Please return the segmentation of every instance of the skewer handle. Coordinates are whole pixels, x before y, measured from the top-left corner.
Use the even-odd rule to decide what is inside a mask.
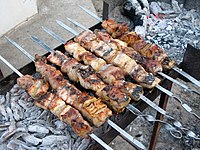
[[[21,77],[24,75],[20,72],[6,60],[0,55],[0,58],[2,61],[3,62],[12,70],[18,75]]]

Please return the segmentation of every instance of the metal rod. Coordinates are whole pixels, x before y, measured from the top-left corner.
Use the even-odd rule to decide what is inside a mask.
[[[84,30],[89,31],[90,31],[90,30],[81,24],[70,18],[67,18],[67,20],[71,22]]]
[[[193,83],[199,87],[200,87],[200,82],[190,75],[179,68],[175,66],[172,68],[174,70],[185,77]],[[103,22],[103,20],[97,16],[97,15],[93,13],[89,10],[79,5],[78,6],[88,14],[94,18],[102,22]]]
[[[133,141],[133,137],[126,132],[118,126],[113,122],[112,123],[108,120],[109,121],[108,124],[110,125],[115,129],[126,139],[134,145],[137,146],[137,145],[134,144],[140,143],[141,144],[140,142],[134,139]],[[42,41],[36,37],[34,35],[34,39],[33,37],[32,39],[45,49],[46,49],[48,52],[50,48],[52,52],[53,51],[55,50],[53,50],[47,45]],[[118,130],[119,127],[121,130]],[[139,145],[138,145],[139,148],[141,146]]]
[[[114,150],[112,148],[103,141],[98,137],[94,134],[92,133],[93,134],[88,135],[96,141],[102,146],[106,149],[109,150]]]
[[[94,134],[93,133],[88,135],[96,141],[102,146],[106,149],[109,150],[114,150],[112,148],[99,138]],[[17,74],[21,77],[24,75],[20,72],[6,60],[0,55],[0,60],[1,60],[11,69]],[[24,53],[25,49],[23,52],[26,56],[30,55],[27,51],[25,52]],[[16,43],[15,42],[15,46],[19,49],[20,46]]]
[[[171,77],[161,72],[158,72],[158,74],[164,77],[174,83],[184,88],[189,91],[192,91],[200,95],[200,93],[198,91],[194,90],[183,84],[178,81],[179,80],[174,79]],[[84,30],[89,31],[87,30],[91,31],[90,30],[81,24],[74,20],[70,18],[67,18],[70,22],[83,29]],[[72,29],[68,27],[69,30],[73,30]]]
[[[146,148],[142,143],[135,139],[124,130],[117,125],[109,119],[108,118],[107,123],[111,126],[116,130],[119,131],[121,135],[125,138],[135,146],[138,148],[143,149],[141,150],[146,150]]]
[[[47,28],[42,26],[42,29],[46,32],[52,36],[53,36],[53,38],[57,40],[59,42],[63,44],[67,43],[65,42],[67,41],[54,33],[54,32]]]
[[[196,90],[192,88],[190,88],[186,85],[182,83],[175,79],[174,79],[171,77],[161,72],[158,72],[158,74],[164,77],[174,83],[180,86],[188,91],[196,93],[196,94],[200,95],[200,92],[199,92]]]
[[[177,67],[173,67],[173,71],[174,70],[180,74],[185,77],[193,83],[199,87],[200,87],[200,82],[193,77],[189,75],[189,74],[185,72],[181,69]]]
[[[70,32],[76,36],[78,36],[80,34],[74,30],[71,28],[70,28],[61,21],[60,20],[56,20],[57,23],[64,28],[68,30],[70,30]]]
[[[95,14],[87,9],[79,5],[78,5],[80,8],[93,17],[99,21],[102,22],[103,20]]]
[[[54,51],[54,50],[50,48],[50,47],[40,40],[35,36],[31,36],[31,37],[33,40],[34,41],[48,51],[48,52],[53,53]]]
[[[63,44],[67,43],[64,41],[66,40],[62,38],[55,33],[49,29],[45,27],[42,27],[44,31],[50,35],[59,42]]]
[[[0,60],[4,63],[12,70],[18,75],[21,77],[24,75],[20,72],[6,60],[0,55]]]
[[[35,62],[35,61],[34,57],[30,55],[27,51],[15,42],[9,38],[5,36],[6,39],[12,44],[16,47],[21,51],[23,52],[21,53],[23,53],[30,59],[34,62]]]

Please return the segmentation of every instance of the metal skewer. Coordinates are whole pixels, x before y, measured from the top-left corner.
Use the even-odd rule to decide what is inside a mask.
[[[172,92],[166,89],[159,85],[158,85],[155,87],[169,96],[174,98],[179,101],[183,108],[188,112],[192,114],[199,119],[200,119],[200,118],[197,114],[193,112],[191,107],[190,107],[186,104],[184,104],[180,98],[172,93]],[[140,95],[140,98],[153,108],[157,110],[159,112],[164,115],[166,115],[166,110],[164,113],[162,108],[162,111],[161,108],[156,105],[156,104],[149,100],[145,97],[142,95]],[[62,27],[73,34],[77,36],[80,34],[65,24],[61,21],[60,20],[56,20],[57,23]]]
[[[114,150],[109,146],[107,144],[94,134],[92,132],[89,136],[96,141],[102,146],[106,149],[109,150]],[[12,70],[21,77],[24,76],[21,72],[20,72],[6,60],[0,55],[0,60],[4,63]],[[30,58],[33,58],[30,54],[26,52],[26,55],[23,50],[21,51],[33,61],[35,62],[34,58],[33,60]],[[17,44],[13,41],[14,43],[11,44],[15,44],[13,45],[17,46],[17,48],[21,50],[22,49],[23,49],[22,47]],[[12,41],[12,39],[11,41],[8,37],[7,40],[8,38],[11,43]]]
[[[193,83],[199,87],[200,87],[200,81],[197,80],[193,77],[181,69],[175,66],[173,68],[171,68],[180,74],[185,77]],[[88,14],[94,18],[101,22],[103,22],[103,20],[95,14],[89,10],[79,5],[78,6]]]
[[[177,80],[172,78],[173,77],[171,77],[167,75],[162,72],[158,72],[156,73],[164,77],[174,83],[180,86],[188,91],[194,92],[199,95],[200,95],[200,91],[199,93],[197,90],[190,88],[184,84],[183,84]],[[67,18],[70,22],[83,29],[83,30],[90,31],[90,30],[81,24],[74,20],[70,18]]]
[[[143,150],[146,150],[146,148],[142,143],[135,139],[129,134],[126,132],[112,121],[109,119],[108,118],[107,123],[116,130],[127,140],[134,146]],[[7,38],[9,41],[10,42],[15,46],[21,51],[29,58],[33,61],[35,62],[34,58],[24,49],[22,47],[12,40],[8,38]],[[39,39],[37,37],[33,36],[31,36],[33,40],[48,51],[52,53],[55,51],[52,49],[47,45]],[[96,137],[96,135],[92,134],[92,138]],[[97,140],[101,140],[103,142],[101,139],[94,139],[99,143]],[[107,143],[106,145],[108,146]]]

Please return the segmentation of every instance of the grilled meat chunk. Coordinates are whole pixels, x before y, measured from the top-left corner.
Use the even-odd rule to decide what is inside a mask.
[[[97,38],[95,34],[91,34],[93,33],[90,31],[85,31],[83,32],[78,36],[74,38],[74,41],[78,43],[82,46],[87,49],[90,49],[93,43],[89,42],[95,40],[97,39],[95,38]]]
[[[97,74],[105,83],[112,84],[114,81],[119,80],[125,80],[124,72],[118,67],[116,67],[110,64],[106,65],[100,69],[97,73]]]
[[[70,80],[74,81],[78,81],[78,77],[77,73],[78,69],[80,66],[80,64],[78,63],[76,59],[70,58],[62,53],[63,52],[58,51],[54,51],[56,52],[52,53],[47,57],[48,61],[61,67],[61,71],[64,73],[67,73],[68,77],[70,78]]]
[[[73,105],[76,105],[80,110],[84,116],[89,116],[91,117],[86,117],[98,127],[102,125],[106,120],[106,119],[112,115],[112,111],[109,109],[107,107],[104,103],[101,102],[101,99],[97,99],[94,97],[88,95],[87,93],[83,92],[79,97],[74,103],[76,103]],[[85,110],[86,111],[81,111],[81,110]]]
[[[83,66],[79,68],[78,74],[80,83],[84,88],[94,90],[92,91],[96,91],[100,90],[106,86],[106,84],[95,74],[93,69],[89,66]]]
[[[85,121],[80,113],[74,108],[69,105],[66,105],[64,101],[60,98],[56,96],[56,95],[52,93],[49,93],[47,94],[39,99],[40,100],[35,101],[35,105],[39,107],[44,109],[49,110],[61,120],[71,126],[75,133],[81,137],[86,138],[88,138],[88,135],[93,132],[93,128],[89,125],[87,121]]]
[[[124,33],[128,31],[128,27],[127,24],[124,23],[120,24],[116,24],[113,20],[109,19],[105,19],[107,20],[103,21],[102,26],[105,30],[106,29],[107,32],[112,35],[113,38],[117,38],[121,36]]]
[[[87,55],[88,51],[87,51],[77,43],[73,42],[74,41],[71,41],[67,42],[64,46],[66,51],[71,55],[73,55],[73,56],[77,61],[81,61],[82,60],[84,55]]]
[[[130,83],[132,82],[128,82],[121,80],[117,80],[113,82],[113,85],[125,93],[127,93],[129,96],[130,97],[135,101],[139,101],[140,99],[140,95],[143,94],[144,91],[143,90],[142,86],[136,84]]]
[[[24,75],[26,76],[19,77],[17,80],[17,84],[26,90],[30,96],[34,99],[37,99],[43,95],[46,94],[49,88],[49,86],[48,82],[44,82],[44,80],[43,79],[33,78],[33,77],[29,75]]]
[[[79,61],[83,61],[86,65],[91,65],[94,70],[98,70],[99,69],[107,63],[102,59],[97,57],[90,52],[87,51],[81,46],[79,44],[72,41],[71,41],[65,44],[65,50],[72,55],[73,55],[74,58]],[[80,55],[81,55],[81,57],[76,57]],[[79,52],[82,51],[82,53]]]
[[[130,99],[128,95],[120,91],[121,90],[117,88],[119,87],[115,87],[111,85],[108,85],[106,86],[102,89],[96,92],[96,96],[97,95],[102,98],[103,103],[104,102],[113,109],[118,112],[122,112],[129,103],[131,99]]]

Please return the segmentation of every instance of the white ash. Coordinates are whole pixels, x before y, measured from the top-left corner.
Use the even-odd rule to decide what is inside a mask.
[[[187,45],[188,43],[192,45],[197,48],[200,48],[200,16],[196,10],[188,10],[184,9],[182,5],[179,5],[177,1],[173,0],[172,1],[171,5],[163,2],[153,2],[150,4],[150,8],[151,14],[147,21],[148,21],[148,25],[146,35],[146,39],[153,43],[155,43],[162,47],[169,55],[169,56],[173,58],[179,63],[181,62]]]
[[[0,149],[10,149],[14,150],[19,149],[29,149],[34,150],[39,149],[43,150],[52,149],[58,150],[63,149],[75,150],[80,149],[78,150],[86,149],[89,144],[89,140],[80,138],[73,132],[71,128],[61,121],[48,111],[42,109],[34,106],[33,100],[26,92],[26,91],[21,88],[17,85],[13,85],[15,86],[5,95],[0,95],[0,144]]]

